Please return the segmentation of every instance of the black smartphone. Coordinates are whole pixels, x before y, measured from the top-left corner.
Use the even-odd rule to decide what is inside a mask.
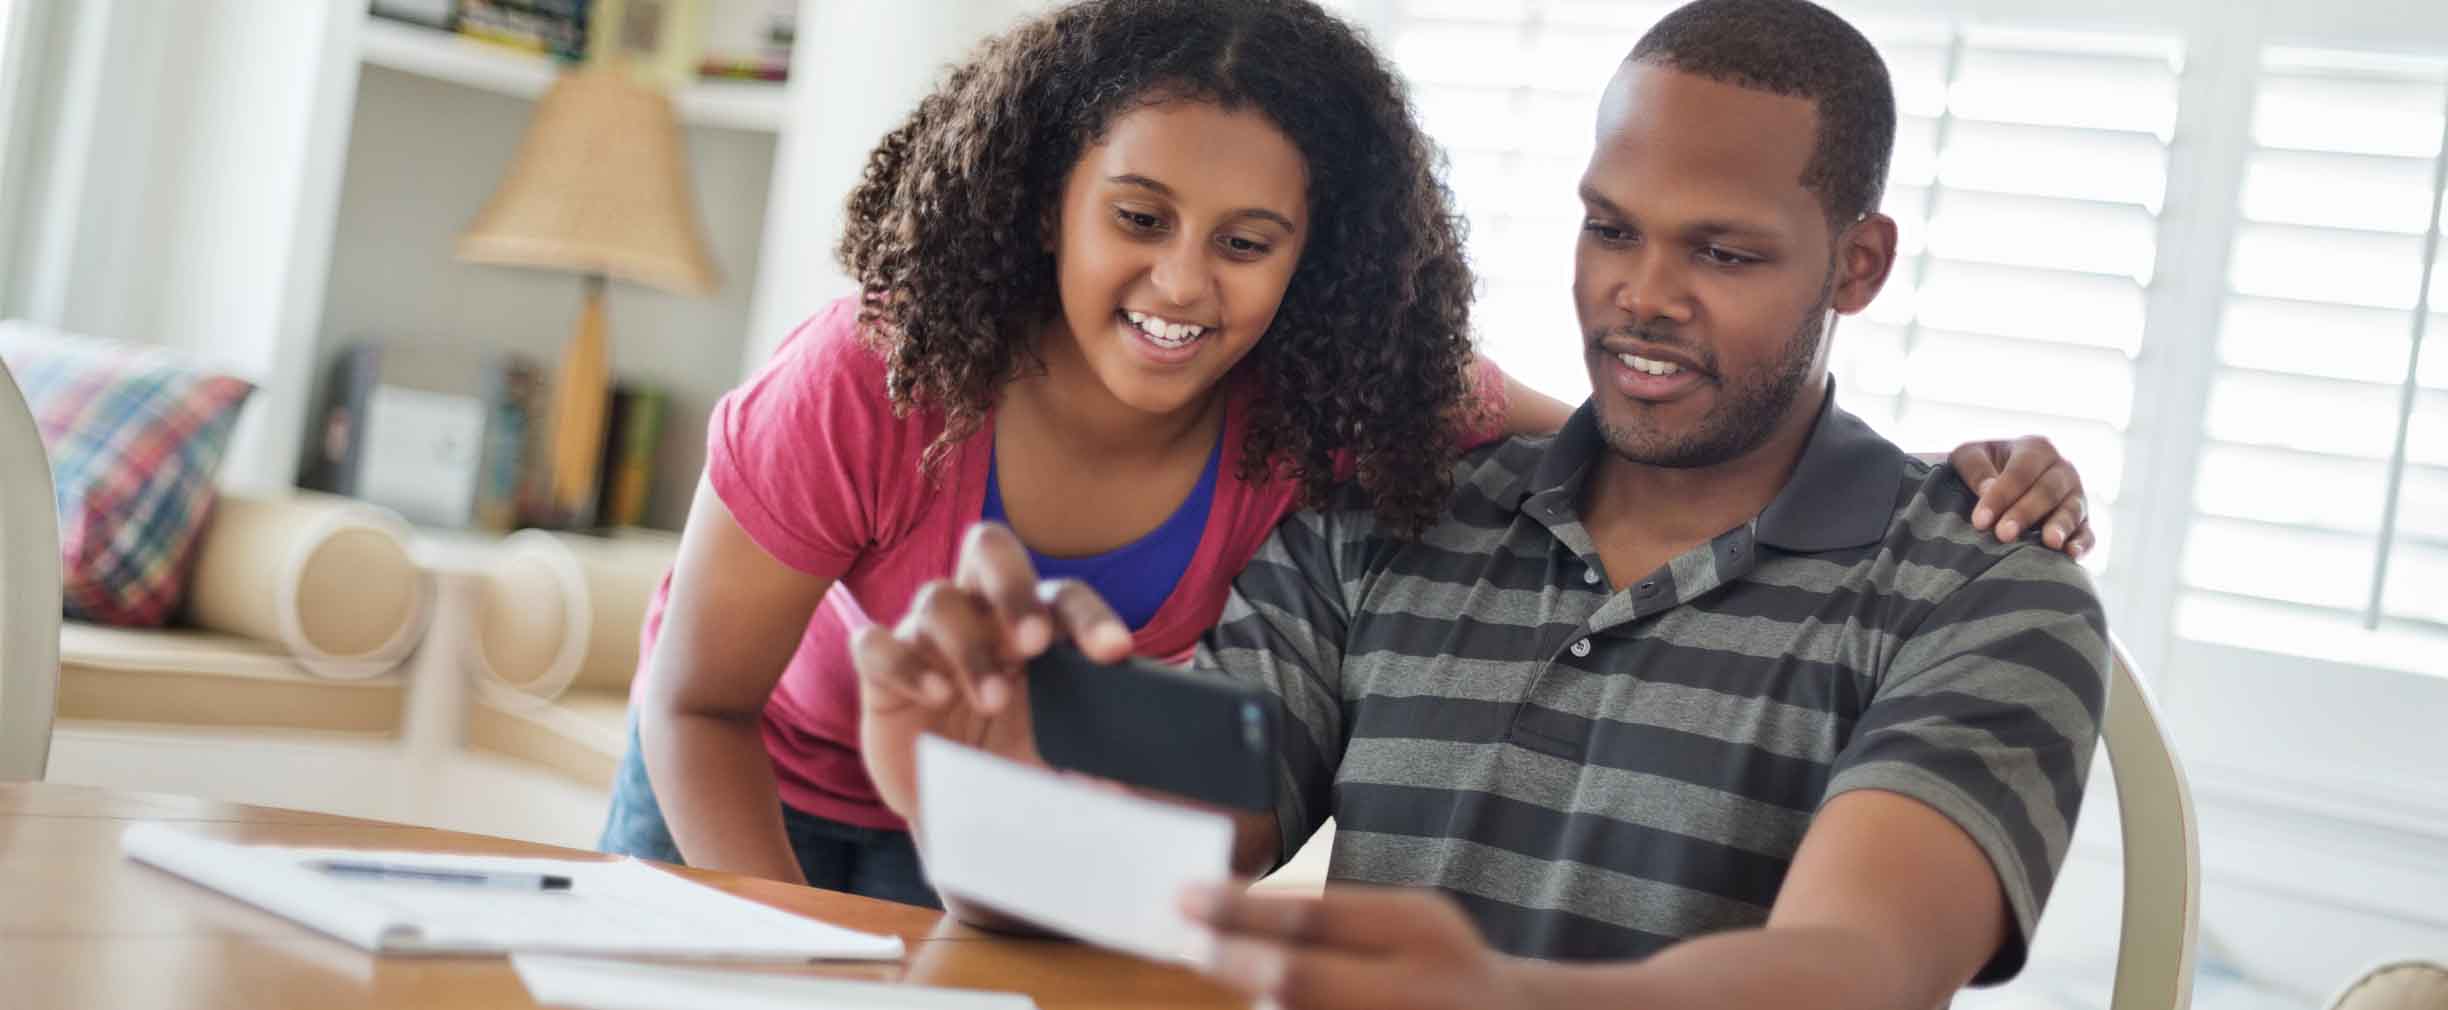
[[[1275,802],[1277,707],[1273,696],[1256,687],[1182,671],[1138,657],[1114,664],[1095,662],[1068,643],[1057,643],[1028,664],[1027,677],[1036,748],[1050,765],[1215,805],[1251,810],[1272,810]]]

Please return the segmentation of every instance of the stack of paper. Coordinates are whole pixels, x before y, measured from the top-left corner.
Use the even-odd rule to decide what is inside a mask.
[[[1177,909],[1180,894],[1190,884],[1220,884],[1228,879],[1234,826],[1228,817],[1101,788],[1003,759],[929,735],[919,740],[918,761],[925,867],[937,890],[1087,941],[1156,959],[1204,960],[1209,934]]]
[[[666,1010],[675,1006],[700,1010],[1018,1010],[1036,1010],[1036,1004],[1025,995],[666,966],[551,955],[518,954],[510,960],[531,998],[545,1006],[585,1008],[589,1010]]]
[[[787,913],[697,884],[633,860],[590,861],[242,845],[227,843],[152,824],[139,824],[122,834],[122,848],[130,856],[366,949],[386,953],[449,954],[494,953],[512,950],[768,961],[895,960],[904,953],[900,938],[857,932]],[[548,891],[342,878],[310,867],[327,859],[446,870],[567,876],[568,890]]]

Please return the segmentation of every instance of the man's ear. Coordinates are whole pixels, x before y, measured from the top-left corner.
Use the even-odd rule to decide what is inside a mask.
[[[1868,307],[1883,288],[1891,272],[1897,255],[1898,232],[1895,220],[1881,213],[1872,212],[1838,233],[1836,255],[1838,275],[1832,297],[1832,309],[1841,314],[1855,314]]]

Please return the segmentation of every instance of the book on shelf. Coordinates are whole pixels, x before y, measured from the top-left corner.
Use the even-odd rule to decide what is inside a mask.
[[[370,13],[375,16],[445,31],[454,30],[460,0],[371,0]]]
[[[609,408],[604,458],[600,468],[595,525],[603,527],[631,527],[644,525],[650,508],[659,449],[669,410],[669,397],[662,389],[648,385],[625,383],[615,388]]]
[[[546,55],[568,62],[580,62],[586,56],[591,0],[460,0],[454,23],[458,33],[484,41]]]
[[[354,497],[393,509],[411,522],[445,528],[510,529],[499,502],[504,473],[515,482],[525,429],[533,425],[536,366],[515,354],[483,354],[443,347],[417,346],[410,352],[382,341],[365,340],[342,349],[334,358],[302,454],[297,480],[299,487]]]
[[[490,409],[473,511],[474,527],[496,533],[506,533],[519,526],[521,489],[533,454],[534,431],[543,408],[543,374],[535,364],[520,356],[506,354],[497,356],[485,376],[484,399]]]
[[[700,77],[786,81],[795,38],[798,0],[709,0],[704,16],[706,20],[703,45],[698,68]]]
[[[697,78],[779,82],[787,80],[800,0],[371,0],[373,16],[453,33],[479,41],[574,64],[612,55],[665,67],[671,83],[682,83],[692,69]]]

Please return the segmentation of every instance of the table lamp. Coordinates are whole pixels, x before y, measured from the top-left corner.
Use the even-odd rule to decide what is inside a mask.
[[[506,176],[458,241],[457,256],[461,261],[565,270],[584,276],[584,301],[576,325],[554,374],[546,440],[549,480],[544,502],[551,526],[582,525],[591,518],[611,383],[604,303],[607,276],[690,296],[711,294],[719,283],[693,202],[682,139],[669,97],[618,69],[592,68],[563,74],[542,98]]]

